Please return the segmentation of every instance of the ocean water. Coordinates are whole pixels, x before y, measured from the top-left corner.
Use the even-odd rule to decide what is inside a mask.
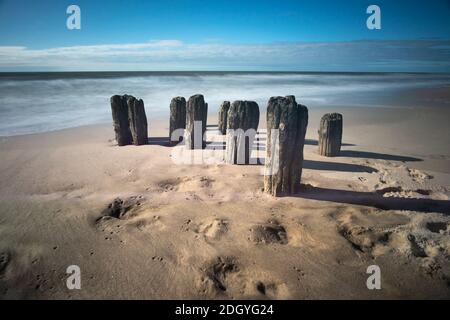
[[[397,98],[419,89],[436,88],[450,85],[450,74],[358,73],[262,73],[227,72],[101,72],[97,73],[0,73],[0,136],[7,136],[42,132],[84,125],[111,122],[110,104],[109,99],[114,94],[130,94],[143,99],[150,124],[152,119],[168,117],[170,100],[175,96],[187,97],[199,93],[203,94],[209,105],[209,112],[216,112],[218,107],[223,100],[254,100],[259,104],[261,111],[265,110],[268,99],[272,96],[295,95],[298,102],[306,105],[310,108],[325,106],[346,106],[367,107],[394,106],[404,100]]]

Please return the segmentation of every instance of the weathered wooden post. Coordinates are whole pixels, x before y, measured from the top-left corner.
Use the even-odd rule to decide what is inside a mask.
[[[136,145],[143,145],[148,144],[148,127],[146,115],[144,105],[143,99],[137,99],[131,96],[127,98],[128,110],[128,115],[133,144]]]
[[[227,117],[226,143],[225,162],[231,164],[249,164],[250,162],[252,147],[257,131],[260,116],[259,107],[256,102],[250,101],[234,101],[230,106]]]
[[[321,119],[320,123],[320,127],[318,131],[319,136],[318,147],[320,155],[330,157],[338,156],[340,152],[342,140],[343,124],[343,118],[341,114],[337,113],[329,113],[324,115]]]
[[[307,107],[296,103],[294,95],[284,97],[270,97],[267,109],[267,138],[265,171],[264,182],[264,191],[275,196],[293,194],[299,191],[303,162],[303,151],[308,120],[308,111]]]
[[[182,140],[182,136],[172,142],[172,133],[177,129],[186,129],[186,101],[184,97],[176,97],[171,100],[170,107],[170,115],[169,138],[169,144],[172,146],[177,144]]]
[[[186,121],[185,140],[185,144],[187,149],[202,149],[206,147],[206,140],[205,136],[207,120],[207,111],[208,105],[204,101],[204,97],[200,94],[196,94],[198,95],[191,96],[188,101],[186,111]]]
[[[224,101],[221,105],[219,109],[218,120],[218,129],[221,134],[224,135],[226,134],[227,124],[227,117],[228,111],[230,107],[230,102],[228,101]]]
[[[128,145],[132,143],[132,137],[129,124],[128,115],[128,109],[127,100],[128,96],[113,95],[110,100],[112,113],[114,132],[115,130],[115,137],[118,144],[120,146]]]

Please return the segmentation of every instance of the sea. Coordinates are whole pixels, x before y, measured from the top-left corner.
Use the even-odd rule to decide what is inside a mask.
[[[359,107],[402,107],[421,104],[428,105],[426,101],[414,101],[416,91],[432,89],[450,90],[450,74],[410,73],[329,73],[275,72],[42,72],[30,73],[0,73],[0,136],[7,136],[37,133],[85,125],[107,123],[111,123],[110,96],[117,94],[128,94],[144,100],[147,115],[150,125],[152,120],[168,117],[170,100],[176,96],[188,97],[198,93],[203,94],[209,105],[209,112],[216,112],[222,101],[247,100],[257,101],[263,113],[271,96],[295,95],[298,102],[311,108],[340,106]],[[450,102],[439,100],[438,104],[450,107]]]

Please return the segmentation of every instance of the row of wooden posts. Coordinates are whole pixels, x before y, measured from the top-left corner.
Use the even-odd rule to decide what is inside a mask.
[[[299,191],[303,162],[303,151],[308,120],[308,111],[307,107],[297,103],[294,96],[271,97],[268,102],[266,115],[267,121],[266,168],[273,168],[275,160],[277,169],[264,176],[264,187],[265,191],[275,196],[293,194]],[[232,164],[249,164],[251,149],[253,142],[252,137],[244,136],[233,131],[244,132],[252,128],[256,134],[259,124],[260,112],[258,104],[253,101],[239,101],[232,102],[224,101],[219,108],[218,121],[218,129],[221,135],[226,135],[226,143],[225,162]],[[203,95],[199,94],[190,97],[186,103],[185,97],[176,97],[171,100],[170,108],[169,144],[173,146],[180,142],[171,140],[173,132],[178,129],[184,129],[184,135],[185,147],[189,149],[206,148],[205,134],[207,125],[208,104],[204,100]],[[117,142],[119,146],[132,144],[141,145],[148,143],[147,120],[143,101],[128,95],[116,95],[111,98],[111,105],[114,129]],[[320,155],[330,157],[339,155],[342,141],[343,121],[342,115],[337,113],[328,113],[321,118],[319,131],[318,150]],[[195,123],[201,123],[201,143],[196,146],[194,130]],[[272,132],[276,132],[278,137],[272,137]],[[243,159],[237,156],[244,153]],[[272,143],[278,143],[275,149]],[[272,155],[275,150],[277,155]]]

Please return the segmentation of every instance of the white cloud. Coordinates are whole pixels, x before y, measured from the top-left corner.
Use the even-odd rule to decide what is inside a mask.
[[[444,40],[355,41],[339,42],[248,44],[228,44],[214,43],[186,44],[178,40],[160,40],[140,43],[72,46],[38,49],[32,49],[21,46],[0,46],[0,71],[44,70],[185,70],[193,69],[206,70],[277,70],[334,71],[450,71],[449,47],[450,41]]]

